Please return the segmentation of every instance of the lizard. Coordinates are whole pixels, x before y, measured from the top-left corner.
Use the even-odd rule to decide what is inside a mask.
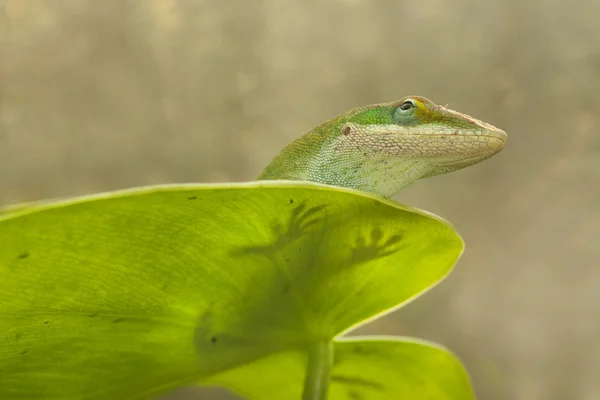
[[[447,173],[478,163],[491,157],[502,150],[507,140],[506,132],[490,124],[437,104],[422,96],[407,96],[395,101],[370,105],[352,109],[316,127],[286,146],[264,169],[256,180],[299,180],[355,189],[389,198],[419,179]]]

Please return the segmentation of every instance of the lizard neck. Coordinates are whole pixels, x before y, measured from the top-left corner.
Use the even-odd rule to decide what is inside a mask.
[[[339,126],[342,122],[340,117],[319,126],[297,139],[287,146],[267,165],[259,176],[257,180],[294,180],[313,181],[321,183],[327,183],[320,180],[315,180],[321,169],[327,161],[323,156],[323,150],[335,141],[335,131],[339,129]]]
[[[338,118],[316,128],[293,142],[282,150],[265,168],[259,176],[257,180],[289,180],[308,181],[342,187],[347,187],[380,195],[384,197],[391,197],[405,187],[428,174],[430,166],[415,157],[392,157],[386,152],[367,146],[362,146],[353,139],[354,133],[344,132],[347,126],[345,118]]]

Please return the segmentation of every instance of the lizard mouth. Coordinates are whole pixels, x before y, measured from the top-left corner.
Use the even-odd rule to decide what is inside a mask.
[[[503,130],[497,129],[489,132],[488,138],[489,136],[488,146],[493,150],[497,152],[503,149],[506,143],[507,139],[507,134]]]
[[[343,128],[343,137],[356,145],[370,147],[377,151],[382,151],[387,154],[393,154],[406,157],[422,155],[446,157],[450,155],[471,155],[483,158],[490,157],[503,149],[507,139],[507,134],[503,130],[481,123],[475,131],[471,129],[454,129],[441,132],[423,132],[419,129],[394,125],[361,125],[350,123]]]

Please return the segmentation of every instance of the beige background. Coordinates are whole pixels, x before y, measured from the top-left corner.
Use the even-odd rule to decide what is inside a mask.
[[[384,1],[362,0],[296,1],[104,0],[0,0],[0,205],[59,196],[68,196],[157,183],[238,181],[251,180],[280,148],[308,129],[348,108],[417,93],[505,128],[510,137],[504,152],[478,166],[416,183],[395,199],[437,213],[453,222],[466,240],[466,253],[450,278],[423,298],[361,330],[367,333],[414,335],[443,343],[458,352],[472,375],[480,399],[555,400],[600,398],[600,2],[595,0],[464,0]],[[231,398],[225,393],[184,389],[171,398]]]

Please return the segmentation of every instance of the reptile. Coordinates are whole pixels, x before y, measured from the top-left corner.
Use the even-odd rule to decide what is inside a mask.
[[[502,150],[507,140],[507,134],[493,125],[439,105],[424,97],[418,96],[408,96],[392,102],[370,105],[350,110],[316,127],[284,148],[260,174],[257,180],[300,180],[356,189],[389,198],[418,179],[448,173],[481,162]]]

